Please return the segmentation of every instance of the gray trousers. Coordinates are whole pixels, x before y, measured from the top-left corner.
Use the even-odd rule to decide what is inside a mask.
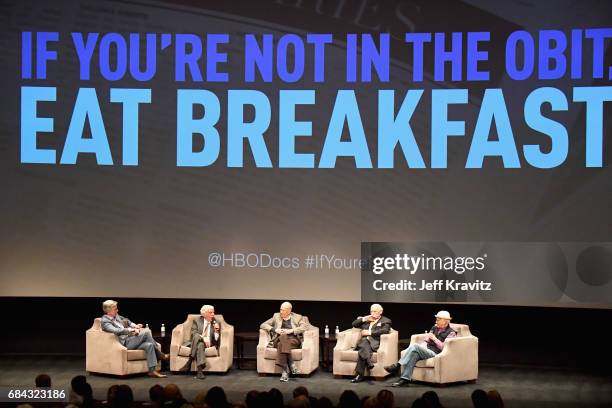
[[[419,344],[413,344],[408,348],[406,353],[400,358],[399,362],[403,367],[401,378],[408,380],[411,380],[411,376],[413,372],[415,366],[417,362],[421,360],[425,360],[436,356],[436,353],[423,346]]]
[[[200,335],[196,335],[192,338],[190,346],[191,352],[190,356],[196,363],[197,368],[204,368],[207,362],[207,358],[205,354],[205,350],[206,346],[201,336]]]
[[[144,350],[146,354],[149,371],[154,371],[158,361],[158,356],[161,356],[161,351],[156,349],[156,343],[151,334],[150,329],[141,329],[140,334],[133,336],[127,336],[125,343],[125,347],[129,350],[135,350],[137,349]]]

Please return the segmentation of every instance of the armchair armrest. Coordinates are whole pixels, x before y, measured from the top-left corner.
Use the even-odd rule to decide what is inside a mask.
[[[478,338],[471,336],[466,336],[462,337],[457,337],[448,339],[445,341],[445,345],[442,351],[436,356],[442,359],[446,359],[457,358],[466,361],[478,357]]]
[[[473,336],[463,336],[445,340],[445,345],[441,353],[437,355],[434,361],[434,369],[439,375],[439,383],[446,383],[458,381],[477,379],[478,375],[478,339]]]
[[[357,331],[360,329],[351,328],[338,333],[336,346],[334,348],[334,352],[339,351],[343,351],[348,350],[352,348],[352,341],[353,332]]]
[[[98,329],[90,329],[86,331],[86,370],[93,372],[100,372],[112,374],[120,374],[124,373],[127,362],[127,348],[120,343],[118,338],[115,334],[102,331]]]
[[[302,360],[300,369],[305,373],[310,373],[318,367],[319,363],[319,329],[314,326],[310,326],[303,334],[303,340],[301,348],[302,350]]]
[[[233,360],[233,354],[234,332],[234,326],[224,323],[223,327],[221,330],[220,335],[222,340],[221,342],[221,346],[219,350],[219,354],[223,361],[227,363],[226,369],[228,369],[232,366]]]
[[[303,341],[302,348],[317,349],[318,351],[319,345],[319,328],[312,326],[304,332],[303,337]]]
[[[172,335],[170,348],[170,352],[171,356],[177,356],[180,348],[182,346],[184,334],[183,333],[183,328],[184,324],[181,323],[176,325],[172,331]]]
[[[381,335],[380,340],[380,344],[379,348],[377,352],[377,360],[386,366],[397,362],[399,336],[397,331],[393,330],[390,333]]]
[[[267,331],[263,329],[259,329],[259,340],[257,346],[258,350],[262,349],[262,350],[266,348],[268,344],[270,339]]]

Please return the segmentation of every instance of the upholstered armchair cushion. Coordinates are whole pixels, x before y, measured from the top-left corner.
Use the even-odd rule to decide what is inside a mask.
[[[207,358],[207,364],[204,371],[211,372],[227,372],[233,364],[234,327],[225,321],[223,315],[218,314],[214,317],[221,324],[220,337],[220,346],[218,350],[214,347],[205,348],[205,354]],[[187,362],[191,352],[190,347],[182,344],[191,341],[191,328],[194,319],[199,318],[200,314],[190,314],[183,323],[177,325],[173,330],[170,351],[170,367],[171,371],[179,371]],[[196,362],[192,361],[191,371],[196,371]]]

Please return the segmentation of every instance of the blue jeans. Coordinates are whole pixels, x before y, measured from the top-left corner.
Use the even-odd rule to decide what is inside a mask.
[[[407,380],[411,380],[412,373],[417,362],[421,360],[425,360],[436,356],[436,353],[423,346],[419,344],[413,344],[408,348],[406,353],[400,358],[399,362],[403,367],[401,378]]]

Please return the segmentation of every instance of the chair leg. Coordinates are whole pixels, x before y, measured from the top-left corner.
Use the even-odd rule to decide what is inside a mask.
[[[342,375],[334,375],[334,378],[337,379],[342,379],[345,377]]]
[[[468,380],[467,383],[470,384],[476,384],[477,379],[476,381],[476,379],[471,379],[473,380]]]
[[[267,373],[259,373],[257,374],[261,377],[266,377],[267,375]]]

